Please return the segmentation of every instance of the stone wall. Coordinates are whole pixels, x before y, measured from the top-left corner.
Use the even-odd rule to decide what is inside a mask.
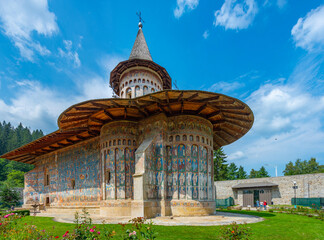
[[[216,190],[216,199],[224,199],[229,197],[233,197],[236,204],[243,205],[243,190],[233,190],[232,187],[239,184],[243,183],[266,182],[270,182],[278,185],[278,187],[272,187],[272,200],[274,204],[291,204],[291,200],[294,196],[294,191],[292,188],[294,180],[296,181],[298,188],[296,192],[296,198],[303,198],[324,197],[324,173],[318,173],[316,174],[310,174],[287,176],[277,177],[263,178],[245,179],[241,180],[219,181],[214,182]]]

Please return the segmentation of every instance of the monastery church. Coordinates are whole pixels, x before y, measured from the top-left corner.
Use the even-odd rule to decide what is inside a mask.
[[[166,69],[153,61],[142,30],[142,24],[139,22],[139,29],[129,59],[119,63],[110,74],[110,84],[117,97],[111,98],[90,100],[73,105],[64,111],[58,118],[58,130],[30,143],[1,156],[6,159],[35,165],[34,169],[25,174],[24,207],[29,207],[36,202],[46,206],[46,212],[65,213],[87,208],[89,212],[107,216],[123,216],[138,217],[206,215],[215,213],[215,195],[213,169],[213,151],[242,137],[252,126],[254,119],[251,109],[239,100],[219,93],[191,90],[172,90],[172,81]]]

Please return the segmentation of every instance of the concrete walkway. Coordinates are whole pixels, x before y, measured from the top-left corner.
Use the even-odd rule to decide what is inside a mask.
[[[260,217],[240,214],[220,212],[217,212],[215,215],[205,216],[178,217],[157,217],[148,220],[152,220],[155,225],[174,226],[203,226],[226,225],[235,222],[239,224],[248,223],[254,223],[259,222],[265,220]],[[113,218],[98,216],[100,215],[92,215],[90,216],[92,219],[94,224],[100,224],[104,223],[109,224],[128,223],[131,218],[129,217],[113,217]],[[74,216],[70,215],[63,216],[62,214],[44,213],[38,213],[37,216],[42,217],[53,217],[54,221],[66,223],[74,223]]]

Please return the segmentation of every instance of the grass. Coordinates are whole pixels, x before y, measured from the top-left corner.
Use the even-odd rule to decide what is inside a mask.
[[[324,239],[324,221],[319,220],[312,217],[280,213],[273,213],[249,211],[222,210],[225,212],[240,213],[263,217],[265,221],[248,225],[252,230],[252,235],[251,239],[279,239],[289,240],[300,239]],[[158,239],[172,240],[179,239],[218,239],[218,233],[221,226],[155,226],[156,231],[159,232]],[[38,217],[28,216],[22,219],[25,223],[36,225],[40,229],[44,229],[54,233],[55,235],[62,236],[67,230],[71,231],[75,224],[62,223],[54,222],[50,217]],[[121,230],[121,225],[108,225],[113,229],[117,231]],[[96,226],[100,229],[100,225]]]

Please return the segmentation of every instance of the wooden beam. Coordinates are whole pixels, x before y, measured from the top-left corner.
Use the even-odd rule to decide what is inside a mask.
[[[114,119],[114,117],[108,110],[104,110],[104,114],[110,118],[111,118],[112,121]]]
[[[132,101],[132,104],[135,105],[135,106],[138,110],[139,111],[145,115],[147,117],[149,115],[146,109],[144,108],[146,107],[140,107],[140,106],[136,101]]]
[[[85,111],[87,112],[79,112],[69,113],[65,113],[64,116],[68,117],[75,116],[86,115],[90,115],[94,112],[90,111]]]
[[[103,124],[106,122],[104,120],[96,118],[90,118],[90,122],[91,121],[98,123]]]
[[[181,101],[181,113],[183,113],[184,107],[184,101]]]
[[[89,117],[90,116],[84,116],[76,118],[65,119],[60,121],[60,123],[65,123],[77,121],[87,120]]]
[[[169,96],[167,91],[165,91],[165,94],[168,105],[169,103],[170,99],[169,101]]]
[[[189,101],[190,101],[195,98],[200,94],[196,93],[192,95],[186,99],[184,100]]]
[[[198,115],[207,107],[207,103],[206,103],[202,105],[196,110],[196,115]]]
[[[179,95],[176,101],[177,102],[181,101],[180,100],[183,96],[183,90]]]
[[[127,117],[127,108],[125,106],[124,111],[124,119],[128,118]]]
[[[110,106],[103,104],[95,102],[91,102],[91,104],[97,107],[99,107],[103,109],[109,108]]]
[[[81,111],[95,111],[102,110],[100,108],[86,107],[74,107],[76,110]]]
[[[112,100],[110,102],[116,107],[123,107],[121,105]]]
[[[216,111],[206,116],[207,119],[211,118],[220,114],[222,112],[219,110]]]
[[[76,126],[82,125],[83,124],[88,123],[88,119],[84,120],[80,120],[82,121],[76,123],[70,124],[63,126],[61,126],[61,128],[62,130]]]
[[[151,97],[149,98],[159,103],[160,105],[162,102],[160,99],[150,95],[149,97]]]

